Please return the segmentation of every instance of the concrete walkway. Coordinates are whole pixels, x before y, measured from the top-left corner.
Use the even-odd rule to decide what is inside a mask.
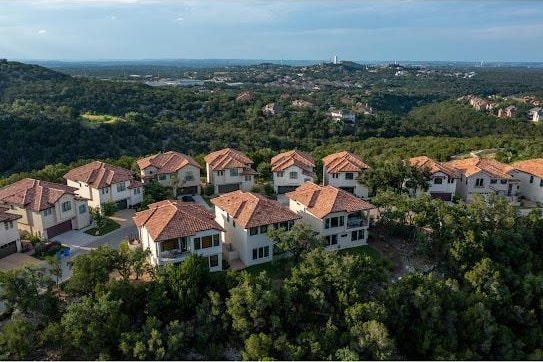
[[[195,195],[191,196],[194,198],[196,204],[202,205],[203,206],[209,211],[213,212],[213,208],[205,201],[201,195]]]

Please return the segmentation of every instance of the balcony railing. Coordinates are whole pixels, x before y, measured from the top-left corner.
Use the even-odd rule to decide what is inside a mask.
[[[362,218],[348,218],[347,221],[347,229],[357,228],[367,226],[367,220]]]
[[[164,261],[173,261],[182,259],[190,255],[192,253],[191,252],[187,250],[175,249],[171,249],[173,250],[169,250],[161,252],[160,253],[160,258]]]

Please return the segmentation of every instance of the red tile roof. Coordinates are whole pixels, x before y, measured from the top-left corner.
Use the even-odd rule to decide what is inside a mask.
[[[0,222],[11,221],[17,220],[18,219],[22,217],[22,216],[16,214],[12,214],[6,211],[9,211],[9,208],[0,207]]]
[[[459,178],[460,176],[457,170],[447,166],[442,163],[436,161],[426,156],[420,156],[414,157],[409,159],[408,161],[411,165],[421,169],[425,168],[429,169],[431,174],[436,174],[434,173],[440,172],[445,174],[452,178]]]
[[[49,208],[53,207],[56,202],[63,196],[67,194],[75,195],[76,188],[70,187],[66,185],[26,178],[0,189],[0,202],[11,204],[30,209],[37,212]]]
[[[230,148],[226,148],[218,151],[213,152],[209,154],[204,158],[206,163],[210,165],[211,170],[222,170],[232,168],[250,168],[250,165],[254,162],[242,153],[236,150]]]
[[[468,177],[480,172],[484,172],[494,177],[508,179],[512,178],[510,172],[515,170],[514,168],[508,165],[492,159],[482,159],[478,157],[470,157],[470,158],[454,160],[445,163],[445,166],[454,168],[458,170]]]
[[[543,179],[543,158],[539,158],[537,159],[533,159],[521,161],[516,162],[511,165],[513,168],[538,177]]]
[[[214,220],[214,216],[202,206],[197,204],[171,200],[166,200],[149,205],[149,209],[138,212],[133,216],[133,220],[138,228],[145,226],[149,234],[155,242],[172,239],[191,236],[201,231],[212,230],[224,231],[220,225]]]
[[[267,225],[299,219],[302,218],[289,209],[281,205],[276,201],[268,199],[261,195],[249,192],[243,192],[239,190],[211,199],[211,203],[223,210],[233,218],[235,222],[245,228]]]
[[[196,167],[201,168],[199,164],[191,157],[181,153],[173,151],[169,151],[164,153],[161,153],[138,160],[137,163],[140,169],[143,170],[148,167],[152,166],[157,169],[157,174],[170,174],[176,172],[187,165],[191,165]]]
[[[315,166],[314,159],[307,153],[296,150],[285,152],[279,154],[275,156],[271,159],[271,171],[274,172],[283,171],[289,167],[296,166],[300,168],[309,174],[313,174],[313,170]]]
[[[134,181],[132,172],[126,169],[108,164],[100,161],[95,161],[73,169],[64,175],[64,179],[75,181],[84,182],[95,188],[102,188],[117,183],[125,181]]]
[[[286,194],[287,198],[298,202],[306,206],[308,211],[315,216],[321,219],[332,213],[343,212],[353,212],[374,209],[375,206],[345,191],[332,186],[321,186],[311,182],[306,182],[300,186],[294,191]]]
[[[362,159],[355,155],[347,151],[343,151],[341,152],[335,153],[327,156],[322,159],[323,163],[326,168],[327,172],[331,173],[350,172],[360,172],[364,170],[370,168]]]

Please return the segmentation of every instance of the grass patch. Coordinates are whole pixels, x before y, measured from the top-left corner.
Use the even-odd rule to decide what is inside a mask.
[[[276,259],[269,262],[248,267],[244,270],[253,275],[258,275],[264,270],[270,278],[275,280],[280,279],[284,279],[288,276],[293,265],[293,258],[282,258],[280,259]]]
[[[85,120],[90,122],[99,123],[115,123],[119,121],[123,121],[123,119],[122,118],[110,115],[104,115],[88,113],[85,113],[80,116]]]
[[[107,234],[119,228],[120,228],[120,224],[108,218],[105,218],[105,223],[101,230],[95,227],[85,231],[87,234],[95,236],[102,236]]]

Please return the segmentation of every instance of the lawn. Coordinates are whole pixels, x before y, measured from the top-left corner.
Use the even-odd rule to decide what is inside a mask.
[[[100,231],[99,229],[95,227],[85,231],[87,234],[95,236],[102,236],[107,234],[119,228],[120,224],[108,218],[106,218],[104,227]],[[99,231],[98,235],[97,231]]]
[[[93,114],[89,113],[85,113],[80,116],[83,120],[83,124],[89,127],[95,127],[99,125],[100,124],[111,124],[116,123],[122,121],[124,121],[124,119],[115,116],[109,115]]]

